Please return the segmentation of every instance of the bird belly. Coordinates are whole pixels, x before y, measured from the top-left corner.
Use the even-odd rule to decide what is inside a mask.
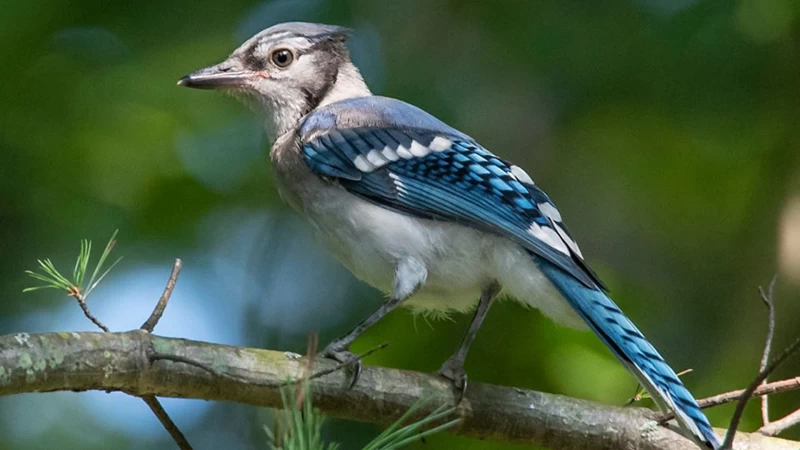
[[[427,278],[420,288],[404,305],[423,310],[460,311],[469,310],[477,301],[483,288],[493,278],[484,261],[483,245],[463,245],[480,240],[481,233],[469,228],[448,223],[420,219],[386,209],[356,197],[336,187],[326,198],[325,206],[316,207],[306,211],[318,238],[336,258],[358,278],[388,295],[392,295],[397,264],[402,259],[412,259],[422,264],[427,270]]]
[[[505,238],[452,222],[423,219],[390,210],[356,197],[338,186],[322,185],[313,202],[305,202],[304,211],[311,222],[317,236],[336,258],[358,278],[389,295],[392,293],[397,262],[405,258],[410,258],[422,263],[427,270],[427,279],[417,292],[405,302],[405,306],[432,316],[445,316],[450,313],[466,312],[475,306],[483,289],[495,280],[499,282],[504,292],[525,305],[537,308],[558,322],[573,326],[581,326],[582,322],[539,270],[529,252],[517,244]]]

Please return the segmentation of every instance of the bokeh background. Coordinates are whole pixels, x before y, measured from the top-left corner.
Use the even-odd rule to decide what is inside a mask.
[[[186,266],[158,332],[165,335],[304,352],[308,333],[317,331],[325,342],[348,329],[376,307],[383,296],[354,279],[311,240],[308,227],[281,202],[273,188],[267,155],[270,143],[254,114],[227,96],[175,87],[181,75],[221,60],[242,41],[267,26],[289,20],[328,22],[353,27],[352,54],[375,92],[415,103],[482,142],[487,148],[524,167],[557,203],[592,265],[610,285],[614,297],[677,370],[695,369],[683,379],[698,397],[744,387],[755,375],[766,329],[766,311],[756,291],[778,273],[776,349],[798,334],[800,283],[800,2],[791,0],[453,1],[198,0],[118,2],[90,0],[5,0],[0,15],[0,281],[0,333],[93,329],[70,298],[52,291],[20,294],[33,281],[22,274],[44,256],[69,271],[81,237],[101,244],[118,227],[121,262],[90,299],[91,308],[114,330],[134,329],[144,320],[159,295],[174,257],[182,257]],[[509,301],[493,309],[466,364],[471,380],[543,390],[615,404],[626,403],[636,383],[592,334],[563,328]],[[0,449],[172,449],[174,445],[142,402],[118,393],[53,393],[0,398]],[[391,345],[366,363],[433,372],[457,346],[470,317],[432,322],[404,311],[394,313],[355,343],[358,352],[387,340]],[[271,422],[270,411],[231,404],[166,399],[164,405],[197,448],[267,448],[262,426]],[[376,426],[332,421],[325,434],[351,449],[378,433]],[[412,449],[501,449],[518,447],[439,435]],[[776,417],[800,406],[800,394],[774,396],[771,407]],[[720,407],[707,412],[715,426],[726,426],[732,408]],[[800,360],[783,366],[776,377],[800,374]],[[758,426],[758,408],[750,409],[744,428]]]

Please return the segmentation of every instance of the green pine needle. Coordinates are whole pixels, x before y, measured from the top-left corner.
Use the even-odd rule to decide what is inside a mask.
[[[291,382],[281,389],[281,396],[284,407],[274,432],[265,426],[264,428],[271,450],[338,450],[338,444],[322,442],[322,427],[325,421],[325,416],[312,406],[310,384],[306,379],[302,385],[303,405],[297,405]],[[460,417],[426,430],[419,431],[425,427],[453,415],[456,411],[455,407],[440,406],[420,420],[403,426],[403,424],[434,400],[430,396],[416,402],[395,422],[387,428],[377,437],[363,448],[363,450],[396,450],[418,441],[423,438],[453,427],[460,423]]]
[[[122,259],[122,257],[118,257],[98,278],[94,282],[90,282],[88,289],[86,290],[85,297],[89,295],[94,289],[104,278]],[[98,268],[101,266],[98,262]],[[94,273],[93,276],[94,278]]]
[[[42,289],[57,289],[66,291],[71,295],[82,295],[84,301],[91,292],[110,271],[122,258],[121,257],[103,271],[105,262],[116,243],[116,236],[119,230],[115,230],[111,237],[94,269],[87,285],[84,284],[89,265],[92,247],[92,242],[86,239],[81,240],[79,253],[74,266],[71,280],[64,276],[55,266],[50,259],[38,260],[37,261],[43,273],[35,272],[28,270],[24,273],[45,284],[26,288],[21,292],[30,292]]]
[[[116,244],[116,237],[118,233],[118,229],[116,229],[110,238],[96,266],[88,283],[89,287],[86,294],[87,296],[94,288],[105,276],[121,259],[121,257],[116,260],[99,278],[97,277],[110,253]]]
[[[424,398],[414,403],[405,414],[374,440],[365,447],[364,450],[393,450],[401,448],[419,440],[425,437],[447,429],[457,425],[461,419],[455,419],[430,429],[420,432],[419,430],[429,424],[440,420],[452,415],[457,409],[453,407],[448,408],[444,405],[439,407],[422,419],[400,428],[401,425],[416,412],[432,401],[432,398]]]
[[[81,243],[81,248],[73,272],[73,279],[77,286],[82,286],[91,253],[91,241],[82,238]]]
[[[43,286],[39,286],[29,287],[22,290],[23,293],[30,292],[43,289],[57,288],[56,286],[48,285],[41,285]]]
[[[44,273],[45,274],[34,272],[29,270],[24,272],[33,278],[46,284],[43,285],[31,287],[24,289],[23,292],[29,292],[35,290],[49,288],[54,288],[64,290],[69,290],[72,284],[56,270],[51,261],[48,259],[46,260],[37,260],[38,263]]]
[[[65,277],[56,269],[54,265],[50,259],[43,260],[36,260],[40,266],[53,281],[59,285],[66,286],[68,287],[72,285],[69,280]]]
[[[277,429],[274,433],[266,427],[265,428],[270,448],[274,450],[338,450],[338,443],[324,443],[322,437],[322,429],[325,419],[318,409],[312,407],[309,382],[305,380],[302,387],[303,403],[300,407],[294,402],[295,393],[290,382],[280,390],[281,396],[284,407],[282,412],[278,419]]]
[[[431,398],[423,398],[414,403],[401,417],[387,428],[377,437],[364,448],[364,450],[376,450],[382,447],[380,446],[388,443],[391,437],[399,427],[415,413],[431,401]]]
[[[412,443],[420,441],[424,438],[456,426],[461,422],[461,418],[455,419],[441,425],[413,435],[404,439],[381,448],[381,450],[393,450],[402,448]],[[451,413],[455,410],[449,412]]]

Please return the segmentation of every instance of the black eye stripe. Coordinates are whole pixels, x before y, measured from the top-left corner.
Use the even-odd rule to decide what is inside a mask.
[[[257,48],[256,44],[247,50],[245,54],[244,61],[244,66],[256,70],[260,70],[264,68],[264,61],[257,57],[255,54]]]
[[[285,47],[278,47],[271,50],[265,55],[263,51],[259,51],[259,47],[264,44],[254,44],[244,51],[242,58],[244,66],[252,70],[263,70],[269,62],[280,68],[285,68],[295,62],[299,57],[308,52],[306,49],[292,49]],[[284,59],[280,61],[275,60],[277,52],[287,52],[285,56],[288,56],[288,60]],[[280,65],[283,60],[285,65]]]

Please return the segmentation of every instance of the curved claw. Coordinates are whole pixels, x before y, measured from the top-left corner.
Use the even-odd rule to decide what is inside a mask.
[[[348,366],[352,372],[352,379],[347,389],[352,389],[356,384],[360,377],[362,370],[362,364],[360,358],[356,358],[355,361]]]
[[[355,354],[346,350],[339,350],[329,347],[322,351],[321,356],[332,359],[346,366],[345,368],[352,378],[348,386],[348,389],[352,389],[356,384],[362,372],[362,364],[360,358]]]
[[[460,404],[463,399],[467,389],[468,381],[468,377],[463,368],[463,363],[457,360],[449,359],[440,367],[439,375],[450,380],[457,391],[456,405]]]
[[[458,394],[457,399],[455,405],[459,405],[462,401],[465,395],[467,389],[468,383],[468,378],[465,372],[460,382],[461,386],[457,381],[454,381],[454,387],[458,390]]]

